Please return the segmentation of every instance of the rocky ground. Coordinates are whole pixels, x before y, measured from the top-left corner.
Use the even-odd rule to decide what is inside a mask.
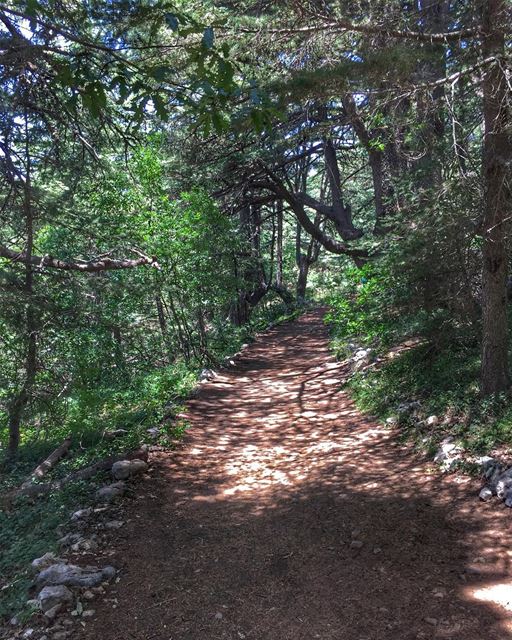
[[[340,386],[348,367],[330,357],[327,332],[318,311],[294,323],[275,328],[244,351],[233,366],[221,375],[207,376],[197,396],[189,402],[187,413],[191,426],[179,451],[155,453],[137,479],[121,477],[128,467],[121,465],[113,478],[129,496],[117,504],[118,495],[81,514],[75,514],[63,534],[64,560],[48,558],[35,568],[35,595],[42,610],[39,623],[18,632],[26,638],[59,640],[70,637],[86,640],[193,640],[198,639],[333,640],[399,640],[437,638],[472,640],[512,638],[511,512],[501,500],[477,501],[482,482],[457,473],[441,475],[437,466],[398,441],[393,425],[380,425],[359,413]],[[79,584],[61,583],[66,572]],[[60,604],[53,619],[46,614]],[[93,576],[94,585],[80,584]],[[95,567],[85,572],[71,567]]]

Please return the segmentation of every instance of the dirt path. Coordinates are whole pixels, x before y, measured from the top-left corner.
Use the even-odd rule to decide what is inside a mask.
[[[496,503],[481,505],[474,496],[479,484],[455,477],[443,478],[429,469],[429,464],[397,443],[395,435],[358,413],[345,393],[339,391],[341,368],[329,354],[327,333],[318,311],[267,333],[247,349],[235,369],[207,384],[189,405],[190,430],[180,451],[156,458],[153,479],[141,485],[139,498],[127,507],[131,520],[111,562],[121,569],[121,582],[109,589],[108,600],[96,606],[97,617],[86,624],[85,638],[99,640],[240,640],[402,640],[422,638],[443,638],[480,640],[512,638],[512,578],[510,568],[510,512]]]

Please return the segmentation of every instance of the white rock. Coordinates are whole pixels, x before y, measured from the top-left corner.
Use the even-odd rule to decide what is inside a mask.
[[[71,547],[75,545],[83,540],[83,535],[76,533],[69,533],[64,536],[58,540],[59,546],[63,548],[67,547]],[[62,562],[58,558],[52,563],[54,564],[60,562]]]
[[[37,597],[41,610],[45,613],[58,606],[69,603],[73,600],[73,596],[70,590],[62,584],[47,585],[40,591]],[[66,567],[69,565],[61,565]]]
[[[502,472],[499,476],[496,483],[496,493],[498,497],[504,499],[510,490],[512,490],[512,467]]]
[[[204,368],[201,372],[199,376],[199,381],[201,382],[210,381],[214,379],[217,375],[212,369]]]
[[[65,563],[66,561],[62,559],[57,557],[53,552],[47,552],[42,556],[33,560],[31,564],[32,569],[38,572],[48,567],[57,563]]]
[[[439,424],[439,420],[438,416],[434,415],[430,415],[426,420],[426,425],[429,426],[436,426]]]
[[[434,462],[440,464],[445,468],[449,468],[453,462],[459,459],[463,449],[455,442],[451,436],[442,441],[440,447],[434,457]]]
[[[493,493],[490,487],[486,486],[484,486],[480,491],[479,496],[480,500],[484,501],[488,501],[489,500],[493,497]]]
[[[115,568],[108,566],[101,569],[93,567],[88,567],[82,568],[75,565],[57,564],[43,570],[38,576],[36,580],[38,586],[55,585],[62,585],[84,587],[92,587],[101,584],[103,581],[111,579],[115,574]]]
[[[93,512],[92,508],[88,507],[90,508],[81,509],[74,512],[71,517],[71,520],[74,521],[82,519],[89,517],[92,513]]]
[[[386,424],[389,426],[394,426],[398,424],[398,418],[395,416],[391,416],[386,419]]]
[[[357,362],[361,360],[366,360],[370,358],[371,356],[371,350],[369,349],[361,349],[357,351],[356,351],[353,357],[353,361]]]
[[[71,549],[76,552],[79,551],[94,551],[98,549],[98,544],[94,538],[89,539],[83,539],[76,543],[71,546]]]

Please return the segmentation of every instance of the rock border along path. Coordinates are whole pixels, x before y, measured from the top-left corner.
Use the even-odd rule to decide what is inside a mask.
[[[80,637],[90,640],[214,640],[218,639],[291,640],[403,640],[421,638],[452,638],[457,640],[512,639],[512,579],[510,567],[510,512],[497,503],[474,506],[479,483],[456,475],[441,477],[426,460],[398,442],[396,433],[360,414],[340,385],[344,368],[329,354],[328,333],[319,310],[302,316],[298,321],[272,329],[245,350],[233,368],[205,384],[187,407],[191,426],[179,450],[153,457],[153,478],[143,484],[135,501],[126,503],[130,521],[116,536],[115,555],[108,560],[120,570],[121,581],[109,590],[109,599],[95,604],[96,618],[86,621]]]

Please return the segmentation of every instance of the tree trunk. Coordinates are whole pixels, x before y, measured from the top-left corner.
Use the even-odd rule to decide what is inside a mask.
[[[373,139],[371,135],[359,114],[352,94],[346,94],[342,99],[342,103],[356,135],[360,142],[366,150],[368,155],[368,162],[371,170],[374,193],[375,213],[375,221],[374,232],[376,235],[383,234],[388,230],[384,226],[384,220],[386,213],[384,186],[383,153],[376,144],[377,140]]]
[[[167,357],[169,363],[172,362],[172,349],[170,337],[167,325],[167,321],[163,302],[162,297],[159,291],[155,296],[155,301],[157,310],[159,326],[163,344]]]
[[[29,151],[28,128],[27,118],[25,116],[25,156],[26,168],[23,189],[23,202],[26,232],[26,249],[25,254],[29,257],[29,261],[25,264],[25,274],[24,289],[26,296],[25,325],[25,334],[26,346],[24,366],[24,381],[17,394],[11,399],[8,409],[8,418],[9,438],[7,452],[7,456],[12,459],[17,455],[20,441],[20,428],[24,410],[30,398],[30,394],[35,381],[37,361],[37,318],[33,301],[33,267],[30,261],[33,252],[34,230],[34,222],[31,198],[31,159]]]
[[[510,219],[512,214],[510,180],[510,168],[512,157],[510,130],[509,98],[504,68],[506,64],[504,26],[506,22],[506,0],[487,0],[484,4],[483,29],[483,57],[496,56],[500,62],[491,64],[487,69],[483,85],[484,135],[483,148],[483,174],[485,199],[482,229],[483,238],[482,297],[483,331],[482,338],[481,391],[484,396],[503,391],[509,387],[507,302],[506,287],[508,270]]]
[[[277,260],[276,277],[276,285],[280,288],[283,284],[283,201],[278,199],[277,204],[277,247],[276,256]]]
[[[332,203],[332,209],[336,220],[335,224],[338,232],[344,240],[353,240],[361,237],[362,233],[360,229],[355,228],[352,221],[351,209],[349,205],[344,205],[341,184],[341,179],[335,149],[331,138],[324,138],[324,154],[326,170],[331,191]]]
[[[307,282],[309,270],[309,262],[305,254],[301,254],[298,261],[299,272],[297,281],[296,294],[297,302],[299,305],[305,303]]]

